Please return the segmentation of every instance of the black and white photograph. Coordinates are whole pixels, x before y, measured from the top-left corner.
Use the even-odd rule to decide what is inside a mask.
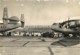
[[[0,55],[80,55],[80,0],[0,0]]]

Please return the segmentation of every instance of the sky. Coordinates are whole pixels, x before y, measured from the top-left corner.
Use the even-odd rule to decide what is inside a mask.
[[[26,25],[50,25],[56,22],[61,22],[68,19],[68,17],[80,17],[80,0],[0,0],[0,20],[2,20],[3,14],[3,8],[6,7],[8,8],[8,17],[14,16],[18,16],[16,17],[20,18],[21,14],[24,14],[25,20]]]

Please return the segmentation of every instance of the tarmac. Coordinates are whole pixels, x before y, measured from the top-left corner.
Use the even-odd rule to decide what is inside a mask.
[[[79,53],[80,49],[80,39],[70,39],[58,38],[54,39],[56,38],[45,38],[31,37],[18,37],[20,36],[14,37],[15,36],[11,37],[0,37],[0,55],[80,55],[80,51]]]

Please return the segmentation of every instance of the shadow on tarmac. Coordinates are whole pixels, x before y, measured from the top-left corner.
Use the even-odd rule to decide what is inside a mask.
[[[78,38],[65,38],[63,39],[62,39],[53,43],[50,44],[53,45],[54,45],[58,43],[65,47],[73,46],[79,44],[80,43],[80,39]]]

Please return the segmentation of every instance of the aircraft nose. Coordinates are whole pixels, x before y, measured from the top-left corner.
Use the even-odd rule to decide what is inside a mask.
[[[57,25],[52,25],[51,28],[52,29],[58,28],[55,26]]]

